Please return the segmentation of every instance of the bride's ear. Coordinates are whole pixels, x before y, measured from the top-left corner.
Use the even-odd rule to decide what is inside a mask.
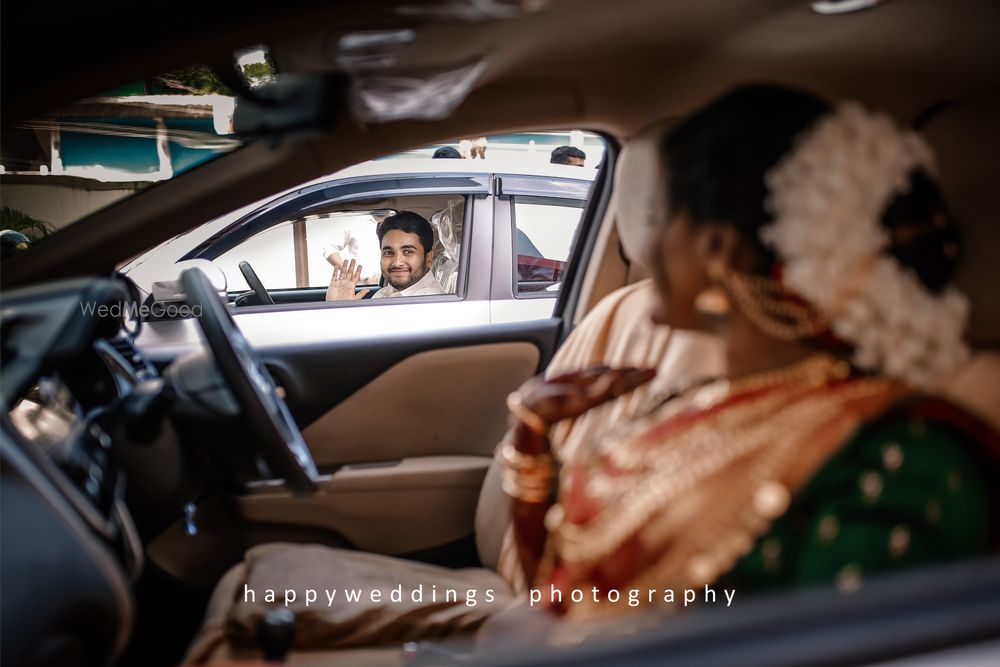
[[[738,232],[733,226],[715,222],[700,224],[695,241],[695,248],[700,260],[706,265],[720,263],[727,268],[733,268],[737,263],[740,252],[741,240]]]

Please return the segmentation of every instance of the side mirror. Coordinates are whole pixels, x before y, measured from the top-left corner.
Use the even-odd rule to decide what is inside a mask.
[[[176,303],[185,301],[185,294],[180,279],[180,274],[187,269],[194,268],[200,269],[208,278],[216,292],[225,300],[227,293],[227,279],[223,271],[210,261],[203,259],[194,259],[178,262],[173,265],[174,275],[171,279],[152,282],[151,296],[153,303]]]
[[[176,277],[170,280],[158,280],[153,283],[146,303],[148,314],[142,318],[147,322],[161,322],[169,320],[182,320],[193,316],[185,304],[187,300],[180,276],[186,269],[200,269],[206,276],[221,299],[226,302],[226,276],[221,269],[206,259],[189,259],[172,265],[173,272]]]
[[[237,102],[233,118],[233,129],[236,134],[252,136],[276,136],[334,126],[341,115],[347,91],[348,79],[340,75],[285,75],[280,76],[272,82],[250,91]]]

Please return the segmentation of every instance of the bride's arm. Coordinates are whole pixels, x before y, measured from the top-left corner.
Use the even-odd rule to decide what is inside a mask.
[[[526,581],[529,585],[533,582],[544,551],[547,535],[544,525],[544,517],[554,502],[557,486],[557,469],[555,461],[551,454],[547,434],[538,433],[519,420],[510,431],[501,453],[504,459],[504,491],[512,497],[511,512],[512,524],[517,546],[519,559]]]
[[[582,415],[592,408],[625,394],[655,377],[655,370],[630,368],[616,369],[598,367],[555,377],[547,380],[541,377],[532,378],[507,400],[514,421],[501,451],[505,465],[504,489],[512,498],[512,520],[521,566],[529,586],[535,581],[545,548],[547,536],[544,520],[557,495],[558,470],[549,439],[549,429],[554,423]]]

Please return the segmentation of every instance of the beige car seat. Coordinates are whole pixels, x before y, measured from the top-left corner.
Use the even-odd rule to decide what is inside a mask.
[[[434,232],[435,239],[433,260],[431,270],[443,288],[446,294],[456,294],[459,261],[463,234],[464,221],[463,217],[464,211],[463,202],[459,200],[448,200],[447,207],[434,213],[429,220]]]
[[[995,90],[988,94],[958,102],[933,116],[921,131],[936,152],[940,181],[946,201],[960,224],[963,238],[963,256],[956,280],[958,286],[968,297],[971,305],[969,335],[974,354],[972,359],[951,381],[945,392],[952,400],[981,417],[1000,432],[1000,286],[1000,274],[996,265],[1000,257],[1000,202],[996,190],[996,178],[1000,171],[1000,92]]]

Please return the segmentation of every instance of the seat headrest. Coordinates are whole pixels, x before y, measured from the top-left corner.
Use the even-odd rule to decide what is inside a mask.
[[[1000,91],[994,91],[988,95],[962,101],[937,113],[921,131],[936,153],[940,184],[947,203],[960,227],[963,239],[963,254],[956,277],[957,286],[969,297],[971,308],[968,337],[972,344],[982,347],[1000,347],[1000,210],[1000,194],[997,190],[996,178],[1000,170]]]
[[[666,130],[671,124],[667,121],[659,121],[640,131],[627,142],[621,152],[617,163],[611,207],[625,255],[632,261],[644,266],[649,237],[655,226],[666,222],[667,208],[667,173],[660,146]]]

